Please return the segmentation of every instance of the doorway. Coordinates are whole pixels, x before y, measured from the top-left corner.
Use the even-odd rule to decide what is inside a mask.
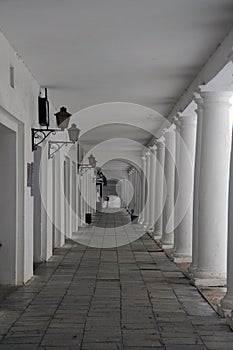
[[[0,123],[0,284],[17,284],[17,250],[18,246],[16,228],[16,205],[17,201],[16,190],[16,134],[17,133]]]

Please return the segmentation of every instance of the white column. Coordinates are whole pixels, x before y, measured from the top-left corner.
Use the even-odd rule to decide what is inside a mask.
[[[161,238],[162,234],[163,215],[162,215],[164,203],[164,170],[165,152],[165,148],[164,139],[160,139],[156,142],[157,148],[157,162],[156,167],[155,186],[156,192],[155,213],[155,217],[156,219],[155,226],[154,230],[155,234],[154,238],[157,239]]]
[[[163,230],[161,239],[162,247],[166,249],[173,247],[174,241],[174,203],[175,169],[175,125],[171,125],[170,129],[165,129],[164,133],[165,141],[165,162],[164,169],[166,184],[165,203],[163,213]]]
[[[140,174],[137,169],[136,174],[136,215],[139,215],[140,213]]]
[[[91,171],[92,181],[92,212],[95,213],[96,211],[96,180],[95,171],[93,167]]]
[[[227,237],[228,190],[230,149],[231,143],[229,106],[230,107],[229,100],[232,94],[231,92],[201,92],[200,94],[203,100],[203,110],[202,135],[201,144],[202,148],[200,168],[199,191],[199,199],[198,226],[199,230],[198,241],[198,262],[197,269],[194,274],[194,281],[196,285],[206,285],[211,286],[224,285],[226,281],[226,259]]]
[[[77,191],[76,196],[76,232],[78,231],[80,224],[81,205],[79,204],[81,204],[80,199],[81,201],[80,190],[80,176],[81,175],[77,174],[76,179],[76,187]]]
[[[142,183],[141,188],[141,201],[142,199],[141,206],[140,223],[141,224],[143,225],[145,218],[145,195],[146,177],[146,158],[144,155],[142,158],[142,170],[141,179]]]
[[[232,139],[231,157],[230,166],[230,170],[229,193],[229,199],[228,222],[228,237],[227,260],[227,292],[223,299],[221,300],[219,310],[223,312],[224,316],[228,315],[230,317],[233,309],[233,253],[233,215],[232,217],[233,209],[233,137]]]
[[[86,204],[87,198],[87,192],[86,194],[87,188],[86,173],[85,173],[83,174],[82,174],[80,179],[81,181],[81,193],[82,199],[81,197],[82,209],[82,217],[81,215],[82,222],[82,226],[86,225],[85,224],[85,214],[87,211],[87,202]]]
[[[155,195],[156,187],[155,189],[156,170],[156,157],[157,147],[156,145],[152,145],[154,146],[150,147],[151,152],[150,155],[150,195],[149,200],[150,198],[149,205],[149,232],[154,232],[155,222]]]
[[[55,170],[53,175],[54,187],[54,247],[57,248],[61,247],[64,243],[64,240],[62,236],[64,236],[61,232],[61,193],[63,190],[61,187],[61,169],[60,152],[57,152],[54,159],[54,170]]]
[[[193,228],[192,251],[192,262],[189,268],[190,273],[193,274],[197,267],[198,259],[198,210],[199,212],[198,205],[199,207],[198,201],[199,189],[200,167],[201,154],[202,152],[201,146],[202,128],[202,123],[203,115],[202,100],[200,95],[195,94],[194,98],[197,105],[196,113],[197,115],[197,119],[196,142],[195,159],[194,180],[194,187],[193,210]]]
[[[178,116],[182,114],[178,112],[176,116],[173,119],[174,124],[176,125],[175,134],[175,176],[174,195],[174,201],[175,205],[174,210],[174,240],[173,253],[174,253],[176,249],[177,239],[176,240],[178,228],[177,227],[177,223],[179,219],[178,216],[179,216],[178,211],[177,201],[179,192],[179,182],[178,169],[180,150],[180,122],[178,118]]]
[[[144,227],[147,228],[148,228],[149,222],[149,215],[150,197],[150,153],[149,149],[146,153],[146,191],[145,189],[146,197],[145,212],[145,216]]]
[[[195,151],[196,129],[196,121],[197,119],[195,115],[187,116],[183,116],[179,115],[178,120],[180,133],[176,134],[178,139],[180,134],[179,147],[179,160],[176,162],[177,170],[176,174],[178,178],[179,187],[178,188],[177,199],[175,212],[177,213],[175,223],[176,228],[174,238],[174,244],[173,257],[175,262],[191,262],[192,258],[192,233],[193,211],[193,190],[194,168]]]

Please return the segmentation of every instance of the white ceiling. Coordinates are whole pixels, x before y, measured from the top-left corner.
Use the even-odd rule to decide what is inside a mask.
[[[49,97],[56,108],[65,105],[73,113],[96,104],[115,102],[126,102],[138,104],[155,110],[166,117],[176,102],[206,61],[233,26],[233,0],[227,0],[65,0],[0,0],[0,25],[2,31],[22,58],[41,86],[48,87]],[[121,137],[120,133],[124,132],[124,137],[131,139],[130,135],[134,133],[134,139],[144,143],[147,136],[145,132],[139,133],[133,128],[124,131],[118,127],[107,133]],[[92,144],[100,142],[105,137],[98,129],[91,131],[90,138],[82,141]],[[95,113],[92,120],[101,119],[101,114]],[[112,122],[114,111],[109,112],[109,122]],[[148,119],[144,124],[145,128],[152,122]],[[88,109],[84,114],[88,121]]]
[[[163,114],[167,115],[172,106],[233,25],[233,0],[227,0],[65,0],[0,0],[0,21],[1,29],[18,52],[41,85],[49,88],[49,93],[56,107],[64,104],[73,112],[92,105],[107,102],[117,101],[137,103],[154,109]]]
[[[121,171],[127,171],[129,167],[129,164],[125,161],[117,160],[113,160],[108,162],[102,167],[103,171]]]

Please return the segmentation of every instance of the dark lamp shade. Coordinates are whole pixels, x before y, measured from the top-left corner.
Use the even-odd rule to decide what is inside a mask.
[[[71,116],[71,114],[66,111],[68,110],[64,107],[61,107],[59,112],[55,113],[54,115],[56,116],[57,122],[57,126],[63,130],[67,128],[69,124],[69,120]]]
[[[78,141],[79,136],[80,132],[80,128],[79,130],[76,126],[76,124],[72,124],[70,128],[68,130],[69,137],[70,141],[74,142]]]

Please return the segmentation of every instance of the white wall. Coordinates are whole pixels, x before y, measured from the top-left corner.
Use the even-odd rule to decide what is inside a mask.
[[[3,35],[0,32],[0,52],[5,54],[1,54],[0,69],[0,123],[7,126],[16,132],[16,138],[17,146],[15,151],[16,161],[16,191],[17,195],[16,224],[15,237],[21,237],[16,246],[17,254],[17,269],[15,282],[21,283],[26,281],[32,276],[33,270],[33,199],[31,196],[30,189],[27,185],[26,180],[26,164],[33,162],[33,155],[31,151],[31,126],[36,125],[37,113],[37,101],[39,90],[39,86],[20,58],[15,52]],[[10,85],[10,66],[14,66],[15,76],[15,84],[13,89]],[[5,146],[2,151],[9,155]],[[10,249],[8,249],[8,254],[11,254]]]

